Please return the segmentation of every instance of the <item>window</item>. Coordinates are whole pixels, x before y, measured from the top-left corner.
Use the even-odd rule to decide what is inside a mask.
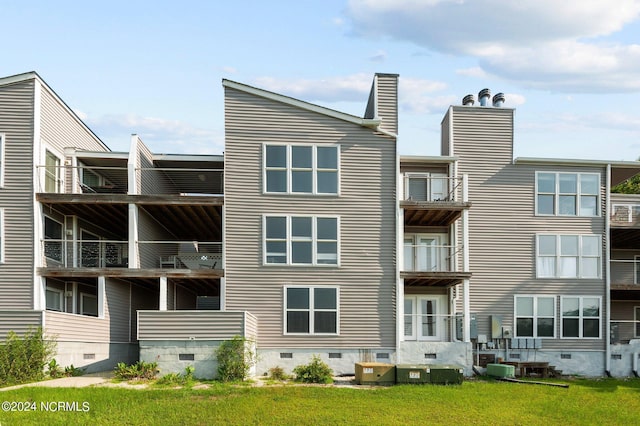
[[[338,288],[334,287],[285,287],[285,334],[338,334],[339,314],[338,316],[339,296]]]
[[[2,133],[0,133],[0,188],[5,186],[4,185],[5,163],[5,135]]]
[[[265,185],[264,190],[268,193],[313,194],[338,194],[338,175],[339,153],[338,146],[292,145],[265,145],[264,152]]]
[[[62,192],[62,179],[61,166],[60,168],[61,162],[60,158],[50,151],[46,149],[45,156],[45,192],[51,193],[55,193]]]
[[[84,293],[80,293],[80,314],[83,315],[93,316],[98,317],[98,303],[96,295]]]
[[[515,337],[546,337],[551,338],[555,337],[555,296],[526,296],[515,296],[515,322],[516,326]]]
[[[62,263],[63,261],[62,238],[62,231],[63,227],[61,223],[49,217],[45,216],[44,219],[44,239],[45,237],[44,248],[45,256],[49,259]]]
[[[601,245],[600,236],[596,235],[537,235],[537,265],[536,270],[537,278],[599,278],[601,267]]]
[[[586,216],[598,216],[600,181],[600,175],[596,173],[570,173],[536,172],[536,214],[541,215]]]
[[[593,297],[581,296],[577,297],[569,296],[564,296],[561,301],[562,305],[561,309],[562,317],[562,338],[600,338],[600,323],[601,301],[600,297]]]
[[[286,216],[265,216],[264,221],[264,229],[265,241],[264,245],[265,259],[265,264],[308,265],[338,265],[338,217]]]
[[[447,267],[447,247],[441,244],[441,240],[447,239],[447,235],[427,234],[419,234],[417,235],[405,235],[404,240],[404,271],[437,272],[450,270]]]
[[[444,314],[446,307],[446,296],[441,296],[433,295],[431,296],[407,296],[404,300],[404,334],[405,340],[442,340],[444,333]]]
[[[405,176],[405,199],[415,201],[443,201],[448,199],[447,180],[447,175],[442,173],[407,173]]]
[[[59,289],[52,288],[47,286],[45,291],[46,303],[46,309],[49,310],[59,311],[59,312],[63,311],[64,302],[63,301],[63,291]]]

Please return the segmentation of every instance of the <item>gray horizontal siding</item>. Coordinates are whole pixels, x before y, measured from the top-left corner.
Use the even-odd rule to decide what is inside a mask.
[[[106,286],[106,298],[105,315],[108,319],[110,323],[110,340],[113,342],[131,342],[130,331],[130,284],[123,281],[112,279],[107,279]]]
[[[395,302],[395,141],[356,125],[253,96],[231,89],[226,89],[225,108],[226,149],[225,154],[226,309],[251,311],[259,320],[259,347],[370,347],[391,346],[395,344],[394,306]],[[341,160],[341,194],[336,197],[262,195],[262,143],[292,143],[339,144]],[[276,267],[262,265],[262,214],[310,214],[339,216],[341,228],[340,255],[340,268]],[[283,289],[285,285],[334,285],[340,287],[340,336],[283,336]]]
[[[244,312],[196,311],[138,311],[138,340],[214,340],[229,339],[237,335],[243,336],[245,328]]]
[[[57,341],[96,342],[110,342],[110,324],[108,319],[104,319],[82,315],[50,311],[45,311],[45,320],[46,334],[55,336]]]
[[[453,107],[454,155],[459,157],[459,173],[469,175],[469,200],[472,204],[469,214],[469,243],[470,269],[473,274],[470,286],[471,312],[478,312],[478,325],[480,334],[489,334],[489,316],[502,315],[504,325],[514,326],[514,294],[575,295],[592,295],[602,297],[603,305],[605,300],[604,254],[604,192],[601,201],[601,215],[595,218],[581,217],[544,217],[535,215],[535,171],[599,172],[604,186],[605,168],[587,167],[515,166],[512,162],[512,110],[490,108]],[[561,234],[595,234],[603,236],[602,265],[602,279],[536,279],[536,237],[538,233]],[[544,339],[543,348],[604,349],[604,340],[558,339]],[[560,336],[560,299],[557,298],[557,335]],[[604,322],[605,314],[603,309],[601,334],[604,338]]]
[[[5,168],[4,172],[5,184],[0,190],[0,207],[5,213],[4,233],[5,243],[5,263],[0,265],[0,309],[33,309],[34,264],[33,253],[33,146],[33,137],[34,81],[30,80],[6,86],[0,87],[0,132],[5,134]]]
[[[397,76],[389,75],[376,75],[378,94],[377,104],[378,110],[378,116],[382,119],[381,128],[389,132],[396,134],[398,133],[398,113],[397,108],[398,102],[397,98],[398,84]]]
[[[245,314],[245,335],[248,339],[257,340],[258,336],[258,321],[256,317],[247,311]]]
[[[24,334],[26,332],[31,328],[37,327],[42,325],[42,318],[43,314],[42,311],[28,311],[6,310],[0,310],[0,341],[4,340],[9,332],[12,331],[20,335]]]

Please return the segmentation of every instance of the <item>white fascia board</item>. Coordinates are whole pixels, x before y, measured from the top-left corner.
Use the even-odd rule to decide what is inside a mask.
[[[514,164],[550,165],[584,166],[603,167],[610,165],[614,167],[627,168],[640,168],[640,161],[616,161],[596,160],[574,159],[546,158],[524,157],[514,159]]]
[[[381,120],[376,118],[372,119],[366,119],[313,104],[290,97],[250,86],[230,80],[223,79],[222,83],[224,87],[227,87],[272,100],[310,111],[314,112],[345,121],[365,127],[374,129],[381,132],[396,137],[388,132],[384,132],[376,128],[380,125]]]
[[[417,163],[415,162],[430,164],[453,163],[459,158],[451,156],[422,156],[404,155],[400,155],[400,162],[403,163],[408,162]]]
[[[215,162],[219,162],[223,161],[224,157],[223,155],[205,155],[193,154],[195,155],[187,154],[153,154],[152,157],[153,161],[168,161],[203,162],[208,161]]]
[[[73,152],[74,155],[79,158],[86,158],[109,159],[116,159],[127,160],[130,155],[126,152],[116,152],[108,151],[110,152],[100,151],[86,151],[78,149]]]
[[[99,144],[104,147],[105,151],[111,151],[109,147],[95,134],[57,94],[35,71],[29,72],[8,77],[0,78],[0,86],[26,81],[32,79],[37,80],[45,89],[51,93],[56,100],[88,133],[90,133]]]

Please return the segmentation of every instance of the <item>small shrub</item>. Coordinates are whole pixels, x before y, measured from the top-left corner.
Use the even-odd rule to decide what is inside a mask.
[[[293,370],[297,380],[306,383],[332,383],[333,381],[332,377],[333,373],[332,369],[315,354],[309,364],[296,366]]]
[[[289,379],[289,376],[285,373],[283,368],[282,367],[276,366],[277,367],[270,368],[269,371],[269,378],[273,380],[277,380],[282,381]]]
[[[176,373],[169,373],[165,375],[158,379],[156,383],[159,385],[182,385],[184,381],[183,377],[180,374]]]
[[[74,367],[72,363],[71,365],[64,368],[64,375],[67,377],[75,377],[80,376],[84,374],[84,369]]]
[[[138,361],[136,364],[128,365],[122,362],[118,363],[115,369],[115,377],[122,380],[149,380],[154,379],[158,372],[157,367],[157,362],[150,362]]]
[[[256,358],[255,353],[251,350],[252,342],[240,336],[235,336],[234,339],[223,341],[216,351],[216,355],[218,363],[218,375],[220,380],[225,381],[244,381],[248,376],[250,368],[255,364]]]
[[[48,364],[48,373],[51,378],[58,378],[62,376],[61,366],[57,363],[56,359],[52,359]]]
[[[185,381],[190,382],[194,380],[194,377],[195,369],[193,366],[189,365],[190,366],[185,367],[185,371],[184,376]]]
[[[44,369],[55,352],[55,342],[51,340],[45,340],[42,328],[31,328],[21,337],[11,330],[7,335],[6,341],[0,344],[0,385],[16,384],[36,381],[44,379]]]

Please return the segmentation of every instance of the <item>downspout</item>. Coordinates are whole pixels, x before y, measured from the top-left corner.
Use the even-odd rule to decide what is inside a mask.
[[[605,213],[605,268],[606,272],[605,285],[605,322],[606,326],[605,331],[605,372],[608,377],[611,377],[610,366],[611,351],[610,336],[611,303],[610,298],[611,283],[610,272],[610,207],[611,171],[611,166],[610,162],[607,166],[605,194],[606,194]]]

